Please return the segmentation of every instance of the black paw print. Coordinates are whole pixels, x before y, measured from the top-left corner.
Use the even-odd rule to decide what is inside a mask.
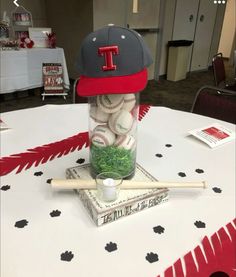
[[[163,157],[163,155],[161,154],[156,154],[155,156],[159,158]]]
[[[43,175],[43,172],[41,171],[36,172],[34,174],[35,176],[39,176]]]
[[[155,262],[159,260],[158,257],[159,256],[155,253],[151,252],[149,253],[147,253],[146,257],[145,257],[148,262],[151,263]]]
[[[165,230],[162,226],[158,225],[158,226],[153,227],[153,230],[154,232],[159,234],[164,233],[164,229]]]
[[[10,189],[10,186],[9,185],[5,185],[1,187],[1,190],[6,191]]]
[[[184,172],[180,172],[177,174],[181,177],[186,177],[186,174]]]
[[[65,252],[61,254],[61,260],[64,261],[68,261],[68,262],[72,260],[74,256],[74,254],[70,251],[65,251]]]
[[[216,193],[221,193],[222,191],[220,188],[216,187],[212,188],[212,190]]]
[[[200,173],[198,174],[204,173],[204,170],[200,169],[196,169],[195,172]]]
[[[15,224],[15,227],[20,228],[24,228],[26,225],[27,227],[28,221],[24,219],[19,221],[18,220]]]
[[[173,147],[171,146],[173,145],[169,144],[164,145],[168,148]]]
[[[112,242],[108,243],[107,243],[105,247],[105,251],[106,249],[108,252],[112,252],[117,250],[117,244]]]
[[[49,179],[48,178],[46,182],[49,184],[51,184],[52,178]]]
[[[208,277],[228,277],[230,276],[226,273],[221,271],[218,271],[213,273]]]
[[[201,221],[197,221],[193,224],[198,228],[205,228],[206,226],[207,225],[203,222]]]
[[[85,159],[81,158],[77,160],[76,163],[81,164],[83,164],[85,161]]]
[[[51,217],[56,217],[60,216],[61,212],[62,211],[57,210],[53,210],[50,214]]]

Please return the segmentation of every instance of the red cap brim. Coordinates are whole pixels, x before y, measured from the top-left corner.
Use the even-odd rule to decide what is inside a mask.
[[[147,81],[147,68],[137,73],[130,75],[123,76],[101,77],[92,78],[83,75],[81,76],[77,86],[77,92],[79,96],[94,96],[102,94],[123,94],[134,93],[142,91],[146,87]]]

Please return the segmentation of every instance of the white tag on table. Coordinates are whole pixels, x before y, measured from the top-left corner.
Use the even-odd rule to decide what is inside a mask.
[[[212,148],[223,144],[227,142],[229,142],[235,139],[235,132],[229,129],[228,128],[217,123],[212,124],[202,128],[196,129],[189,131],[189,133],[198,139],[202,141],[208,145]]]

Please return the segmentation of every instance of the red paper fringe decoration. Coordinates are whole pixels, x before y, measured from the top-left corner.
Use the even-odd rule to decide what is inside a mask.
[[[139,110],[139,115],[138,120],[141,121],[145,115],[146,115],[149,110],[151,106],[150,105],[146,105],[142,104],[144,105],[140,105]]]
[[[55,158],[58,158],[76,150],[80,150],[83,146],[88,147],[89,141],[88,132],[84,132],[60,141],[52,143],[37,147],[33,149],[28,149],[27,152],[12,155],[8,157],[4,157],[0,159],[0,177],[7,174],[18,168],[16,173],[20,173],[24,169],[29,169],[33,164],[36,168],[40,164],[42,164],[52,160]]]
[[[236,277],[236,231],[235,226],[231,223],[226,224],[226,231],[223,227],[221,228],[209,238],[205,236],[202,241],[203,253],[200,246],[197,246],[193,251],[195,255],[196,260],[198,264],[198,270],[196,265],[191,251],[187,253],[184,257],[184,261],[186,270],[186,274],[185,276],[183,268],[180,258],[175,262],[173,266],[171,266],[165,270],[164,275],[166,277],[212,277],[219,277],[223,276]],[[220,275],[220,272],[225,273],[225,275]],[[236,224],[236,219],[234,219],[234,224]]]
[[[84,132],[57,142],[52,143],[34,148],[35,149],[28,149],[27,152],[12,155],[8,157],[4,157],[0,159],[0,176],[8,174],[17,168],[16,173],[20,173],[24,168],[24,170],[28,169],[32,166],[36,167],[40,164],[42,164],[65,155],[76,150],[80,150],[83,146],[88,147],[89,145],[89,139],[88,132]],[[139,114],[139,121],[142,120],[150,108],[150,106],[146,105],[140,105]]]

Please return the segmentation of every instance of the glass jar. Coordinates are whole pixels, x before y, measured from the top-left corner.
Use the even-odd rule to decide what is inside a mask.
[[[137,132],[137,128],[139,105],[139,93],[133,94],[107,94],[90,97],[88,101],[89,105],[89,127],[90,149],[89,160],[90,158],[90,174],[94,179],[99,174],[105,172],[112,172],[117,173],[124,179],[131,179],[135,173],[136,163]]]

